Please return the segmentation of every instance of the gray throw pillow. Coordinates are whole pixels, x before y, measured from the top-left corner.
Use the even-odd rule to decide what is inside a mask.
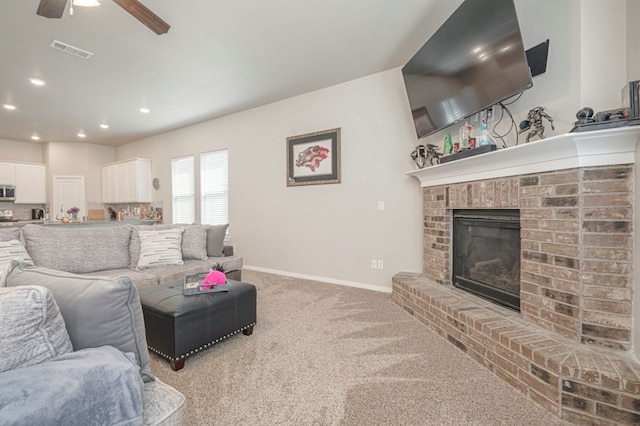
[[[16,288],[0,288],[0,373],[6,371],[39,364],[57,356],[73,351],[72,345],[66,330],[64,321],[59,309],[50,291],[42,286],[30,285]]]
[[[201,260],[207,260],[208,255],[206,250],[207,244],[207,225],[195,225],[188,225],[184,226],[184,232],[182,236],[182,256],[184,260],[192,259]]]
[[[12,260],[18,260],[33,265],[33,263],[23,244],[17,239],[6,241],[0,241],[0,287],[6,286],[6,277]]]
[[[18,228],[9,228],[5,229],[0,229],[0,241],[20,240],[20,229]]]
[[[208,227],[207,232],[207,255],[210,257],[222,257],[223,255],[224,241],[229,224],[225,224],[223,225],[213,225]]]
[[[123,352],[134,352],[144,382],[153,380],[150,368],[142,308],[137,291],[130,278],[126,276],[112,278],[80,275],[38,267],[29,267],[20,262],[12,261],[7,280],[7,287],[31,285],[38,285],[48,288],[57,302],[65,322],[69,336],[75,350],[111,345]]]

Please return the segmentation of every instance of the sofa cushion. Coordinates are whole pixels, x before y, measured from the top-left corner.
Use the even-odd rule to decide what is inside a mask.
[[[113,269],[80,274],[84,276],[108,277],[112,278],[125,275],[130,277],[137,289],[147,286],[158,285],[158,278],[154,272],[157,268],[152,268],[139,271],[135,271],[128,268],[120,268],[118,269]]]
[[[143,425],[143,407],[142,396],[144,385],[140,377],[132,354],[125,354],[110,346],[86,349],[62,355],[45,363],[0,374],[0,423],[5,425]]]
[[[145,230],[140,230],[138,234],[140,241],[140,253],[136,270],[163,265],[183,265],[181,244],[182,240],[183,228],[173,228],[171,229]]]
[[[29,264],[33,264],[32,260],[26,250],[23,244],[17,239],[6,241],[0,241],[0,287],[4,287],[6,284],[6,276],[12,259],[19,260]]]
[[[27,250],[36,265],[57,270],[76,273],[89,272],[113,268],[127,267],[130,263],[129,254],[129,243],[131,232],[130,228],[126,226],[92,227],[70,227],[66,225],[45,226],[29,224],[24,226],[22,230]]]
[[[58,307],[50,291],[43,287],[31,285],[17,288],[0,288],[0,343],[0,373],[9,370],[38,364],[65,353],[71,352],[73,348],[65,327],[65,323]]]
[[[41,285],[50,289],[60,309],[73,346],[76,350],[106,345],[110,345],[124,352],[134,352],[142,376],[145,381],[153,380],[149,364],[149,359],[142,311],[138,293],[130,278],[126,276],[113,278],[84,276],[40,267],[29,267],[19,262],[13,261],[7,279],[7,286]]]
[[[223,255],[224,241],[229,224],[225,224],[223,225],[213,225],[208,227],[207,232],[207,253],[208,257],[222,257]]]

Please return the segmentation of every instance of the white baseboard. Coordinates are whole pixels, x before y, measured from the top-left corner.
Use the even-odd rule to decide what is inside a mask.
[[[356,282],[343,280],[339,280],[332,278],[308,275],[259,267],[244,265],[242,269],[279,275],[308,280],[317,281],[340,285],[388,293],[392,292],[392,288],[384,288],[367,284]]]

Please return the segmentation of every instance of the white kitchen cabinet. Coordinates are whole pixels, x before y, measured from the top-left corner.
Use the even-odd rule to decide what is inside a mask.
[[[38,164],[27,164],[15,163],[15,204],[42,204],[46,203],[46,166]]]
[[[106,166],[102,166],[102,202],[114,202],[115,196],[115,191],[113,175],[114,171],[114,168]]]
[[[0,185],[15,185],[15,163],[0,162]]]
[[[151,202],[151,160],[145,159],[136,159],[104,165],[102,169],[102,174],[103,202],[108,203],[146,203]]]

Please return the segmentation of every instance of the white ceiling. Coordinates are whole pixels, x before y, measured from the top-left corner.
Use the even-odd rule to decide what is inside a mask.
[[[114,146],[283,99],[403,65],[462,1],[414,0],[144,0],[144,4],[172,26],[168,33],[159,37],[110,0],[104,0],[98,8],[75,7],[75,17],[69,17],[68,8],[61,19],[47,19],[36,15],[39,0],[3,0],[0,7],[0,104],[11,103],[18,107],[12,112],[0,107],[0,139],[31,142],[32,134],[40,135],[41,142],[52,141],[65,142],[80,141]],[[53,49],[48,46],[55,39],[94,53],[87,61]],[[40,77],[48,83],[38,89],[28,82],[28,77]],[[138,111],[143,105],[152,111],[145,116]],[[81,129],[88,135],[83,140],[76,135]],[[101,123],[109,123],[109,130],[99,129]]]

